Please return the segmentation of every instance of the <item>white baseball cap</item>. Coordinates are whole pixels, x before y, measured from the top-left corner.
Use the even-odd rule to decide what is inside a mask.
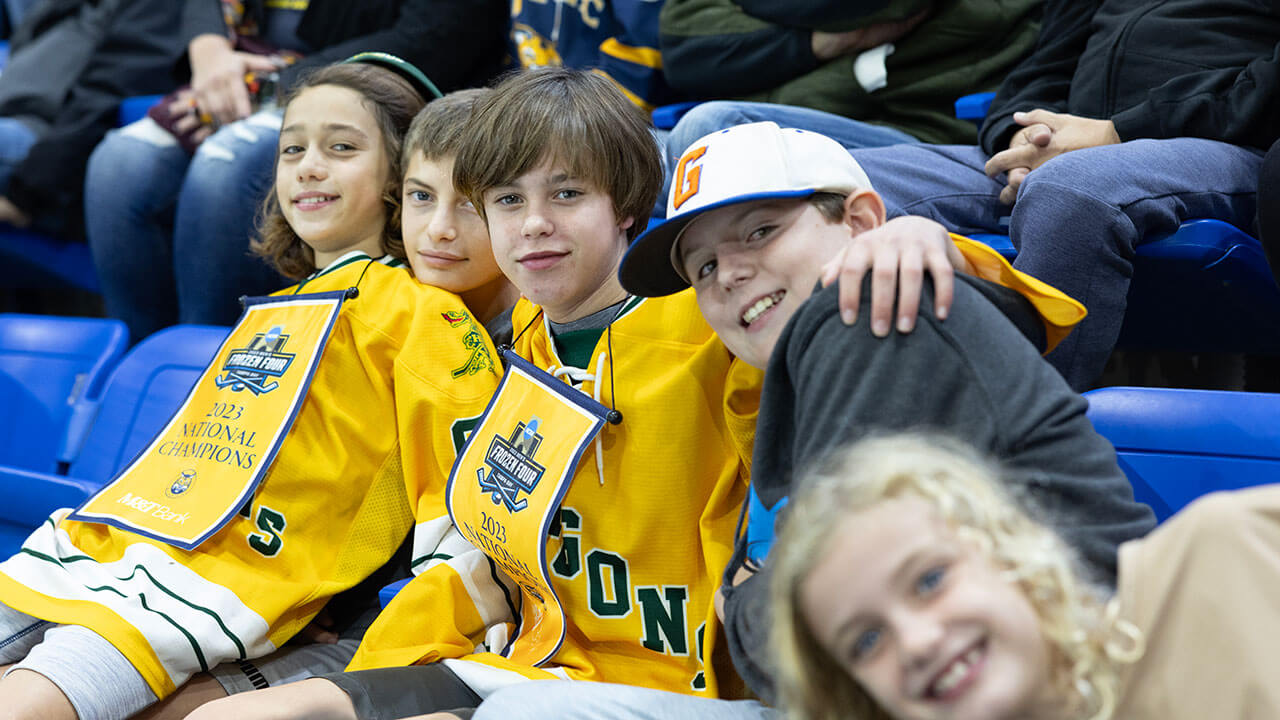
[[[677,163],[668,199],[666,220],[647,230],[632,243],[620,265],[619,276],[623,288],[635,295],[651,297],[670,295],[690,286],[675,265],[674,248],[690,222],[706,211],[734,204],[773,198],[804,198],[821,191],[847,195],[872,186],[866,174],[843,146],[822,134],[781,127],[771,121],[734,126],[705,136],[689,146]]]

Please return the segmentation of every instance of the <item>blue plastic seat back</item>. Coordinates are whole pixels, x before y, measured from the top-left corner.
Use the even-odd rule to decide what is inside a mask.
[[[58,468],[59,452],[70,422],[75,404],[98,397],[110,372],[127,348],[128,334],[123,322],[107,319],[0,314],[0,418],[0,465],[52,473]]]
[[[1149,388],[1113,387],[1085,393],[1090,404],[1088,415],[1096,429],[1115,445],[1119,461],[1134,488],[1136,499],[1151,506],[1161,522],[1200,495],[1219,490],[1235,489],[1280,481],[1280,395],[1257,393]]]
[[[1147,241],[1137,247],[1125,318],[1117,345],[1122,348],[1193,352],[1228,352],[1280,354],[1280,293],[1259,240],[1224,222],[1207,218],[1184,222],[1176,232]],[[1017,253],[1008,235],[973,234],[971,238],[988,244],[1012,262]]]
[[[162,330],[146,338],[128,353],[113,372],[102,395],[94,420],[85,437],[85,441],[70,469],[69,476],[102,485],[147,446],[178,408],[214,356],[229,332],[225,327],[179,325]]]

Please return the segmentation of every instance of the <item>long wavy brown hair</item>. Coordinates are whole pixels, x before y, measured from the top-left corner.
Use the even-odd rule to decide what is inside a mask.
[[[382,194],[387,220],[383,230],[382,247],[384,253],[402,259],[406,256],[400,229],[401,146],[405,134],[417,112],[424,106],[425,101],[409,82],[390,70],[374,65],[355,62],[324,66],[303,77],[287,96],[285,106],[306,89],[326,85],[347,88],[361,95],[379,127],[389,165],[389,177]],[[254,253],[268,260],[282,275],[299,280],[315,271],[314,253],[293,230],[284,217],[273,189],[263,201],[258,228],[258,237],[250,244]]]

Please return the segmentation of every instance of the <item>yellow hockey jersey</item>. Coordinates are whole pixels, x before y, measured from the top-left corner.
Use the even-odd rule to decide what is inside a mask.
[[[361,255],[346,257],[303,285],[301,293],[359,288],[359,295],[343,304],[292,428],[247,508],[191,552],[109,526],[65,519],[66,509],[57,512],[25,542],[22,551],[0,565],[0,602],[45,620],[86,626],[109,640],[132,662],[157,696],[164,698],[194,673],[228,660],[261,656],[281,645],[311,620],[331,596],[354,585],[389,560],[413,525],[410,498],[442,489],[454,457],[455,420],[480,414],[498,382],[487,337],[477,344],[468,310],[454,294],[419,284],[403,266],[390,267]],[[415,443],[402,454],[396,426],[413,426]]]
[[[584,454],[561,506],[558,526],[547,549],[552,581],[569,625],[563,644],[542,669],[522,667],[494,653],[473,652],[488,626],[511,618],[515,609],[503,606],[504,586],[495,593],[479,586],[488,567],[449,551],[427,562],[428,569],[406,587],[369,630],[350,670],[442,660],[483,696],[488,675],[498,669],[533,678],[553,676],[637,685],[712,697],[737,691],[737,677],[710,659],[722,657],[712,599],[734,544],[734,532],[747,480],[726,427],[721,405],[731,357],[698,312],[691,290],[665,298],[628,300],[609,333],[600,335],[587,370],[602,376],[584,381],[579,389],[593,395],[599,382],[601,402],[622,412],[623,423],[603,428],[601,465],[593,448]],[[549,324],[536,308],[522,299],[512,317],[518,335],[514,351],[542,369],[564,366],[551,338]],[[490,633],[488,647],[501,650]]]

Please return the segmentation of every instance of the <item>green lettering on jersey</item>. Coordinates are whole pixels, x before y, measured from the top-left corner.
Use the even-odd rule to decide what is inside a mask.
[[[704,654],[704,634],[706,626],[704,621],[698,628],[695,634],[696,648],[700,662],[703,662]],[[699,670],[695,675],[691,683],[691,688],[696,691],[702,691],[706,690],[706,681],[704,671]]]
[[[456,454],[460,454],[464,446],[472,431],[479,422],[480,416],[456,419],[450,426],[453,444]]]
[[[552,571],[558,576],[568,579],[576,577],[581,572],[581,549],[580,545],[581,525],[581,517],[575,510],[565,507],[560,510],[559,516],[560,522],[554,525],[550,533],[554,537],[562,537],[562,546],[551,566]]]
[[[688,648],[686,622],[686,607],[689,593],[687,586],[672,586],[663,588],[652,587],[636,587],[636,601],[640,607],[644,633],[641,645],[652,651],[679,656],[688,656]]]
[[[594,549],[586,555],[586,566],[588,575],[589,605],[593,613],[600,617],[625,617],[631,609],[628,590],[629,584],[629,574],[627,562],[621,556],[598,549]],[[606,572],[610,578],[605,577]]]
[[[256,527],[263,533],[252,533],[246,537],[250,547],[265,557],[273,557],[279,553],[283,544],[281,534],[285,529],[287,525],[285,516],[281,513],[265,506],[259,506],[255,522]]]

